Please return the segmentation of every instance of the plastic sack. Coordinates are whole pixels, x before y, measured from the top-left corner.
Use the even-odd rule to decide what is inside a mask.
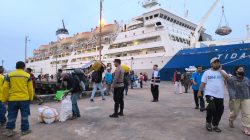
[[[62,101],[61,103],[61,107],[59,120],[60,122],[64,122],[70,118],[72,117],[72,106],[71,95],[67,95]]]
[[[39,112],[38,121],[42,123],[51,124],[58,120],[58,115],[59,115],[56,109],[48,107],[49,106],[45,106],[38,108],[38,114]]]
[[[129,67],[123,64],[121,66],[125,73],[129,73]]]

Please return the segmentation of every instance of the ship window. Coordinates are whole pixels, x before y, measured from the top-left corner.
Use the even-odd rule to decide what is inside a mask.
[[[179,38],[180,42],[183,43],[183,42],[182,38]]]
[[[172,17],[170,21],[173,22],[173,21]]]
[[[176,24],[179,24],[179,21],[177,21]]]
[[[176,36],[176,41],[179,42],[179,38],[177,37]]]
[[[167,19],[169,22],[170,18],[170,17],[168,17]]]
[[[142,31],[143,35],[145,32],[146,31]]]
[[[176,20],[174,19],[173,23],[176,23]]]
[[[135,33],[132,34],[135,36]]]
[[[155,14],[154,16],[155,18],[159,16],[159,14]]]
[[[167,19],[167,16],[165,14],[164,19]]]
[[[150,18],[148,17],[144,18],[147,20]]]
[[[163,14],[160,14],[160,18],[163,18]]]
[[[153,16],[150,16],[150,19],[153,19]]]
[[[184,23],[182,23],[183,28],[184,27]]]
[[[125,38],[127,38],[127,35],[125,35]]]
[[[180,21],[179,25],[181,26],[182,24]]]

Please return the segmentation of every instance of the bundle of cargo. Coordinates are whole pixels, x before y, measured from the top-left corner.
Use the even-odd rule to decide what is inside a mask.
[[[44,106],[39,108],[38,107],[38,112],[39,116],[38,117],[38,121],[42,123],[51,124],[57,121],[58,119],[58,115],[59,115],[56,109],[48,107],[49,106]]]
[[[217,34],[222,36],[229,35],[232,31],[233,30],[229,27],[227,26],[224,26],[217,28],[218,29],[214,32]]]

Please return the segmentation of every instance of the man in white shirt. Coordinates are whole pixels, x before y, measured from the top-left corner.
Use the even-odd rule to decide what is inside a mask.
[[[159,94],[160,77],[160,74],[158,70],[158,65],[154,65],[153,68],[154,72],[153,70],[151,81],[151,91],[153,98],[152,102],[158,102]]]
[[[201,82],[202,82],[198,93],[198,96],[201,96],[201,91],[204,89],[206,100],[208,104],[207,108],[206,121],[206,129],[211,132],[213,130],[216,132],[221,132],[221,130],[218,126],[221,119],[221,117],[224,111],[224,85],[225,87],[224,80],[227,79],[229,77],[225,71],[221,69],[221,65],[219,59],[217,58],[212,58],[210,62],[211,66],[211,69],[208,70],[203,74]],[[213,124],[213,129],[212,127]]]

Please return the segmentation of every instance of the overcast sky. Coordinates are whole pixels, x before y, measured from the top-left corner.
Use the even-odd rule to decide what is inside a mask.
[[[39,47],[41,45],[56,40],[55,31],[62,26],[61,19],[64,19],[66,27],[69,31],[71,35],[81,32],[88,31],[98,25],[99,13],[99,0],[0,0],[0,61],[4,58],[4,64],[7,69],[14,69],[16,61],[20,60],[24,60],[24,39],[26,34],[30,37],[30,41],[28,44],[28,55],[32,57],[32,50]],[[247,34],[245,25],[250,24],[250,0],[221,0],[221,2],[216,9],[208,19],[205,25],[207,32],[212,35],[214,39],[220,39],[239,38],[246,37]],[[133,17],[141,15],[144,10],[139,3],[138,0],[104,0],[103,15],[106,23],[113,23],[114,20],[127,22]],[[159,0],[163,8],[176,14],[183,17],[185,12],[184,7],[189,11],[188,19],[198,24],[199,21],[215,0]],[[214,32],[218,25],[221,17],[221,6],[224,5],[227,19],[233,31],[231,35],[224,37],[216,36]]]

